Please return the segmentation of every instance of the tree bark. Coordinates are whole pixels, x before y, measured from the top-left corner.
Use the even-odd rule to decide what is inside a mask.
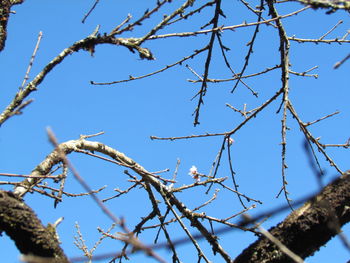
[[[4,49],[5,43],[7,36],[7,25],[10,12],[11,5],[11,1],[9,0],[0,0],[0,51],[2,51]]]
[[[317,195],[298,209],[290,214],[285,220],[269,230],[271,234],[297,255],[303,259],[314,254],[320,247],[324,245],[333,237],[339,233],[342,226],[350,221],[350,174],[346,173],[335,180],[328,185]],[[234,261],[234,263],[248,263],[250,262],[268,263],[296,262],[285,254],[274,244],[265,237],[261,236],[258,240],[243,251]]]
[[[15,5],[23,3],[24,0],[0,0],[0,52],[4,49],[7,36],[7,26],[11,8],[14,4]]]
[[[11,192],[0,191],[0,232],[4,231],[15,243],[17,247],[22,254],[42,258],[47,258],[46,262],[59,263],[67,263],[69,262],[59,244],[59,240],[57,239],[55,229],[51,227],[45,227],[37,217],[33,210],[29,207],[19,198]]]

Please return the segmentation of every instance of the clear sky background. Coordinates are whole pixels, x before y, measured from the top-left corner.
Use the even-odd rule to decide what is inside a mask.
[[[46,128],[51,127],[60,142],[76,139],[82,134],[91,134],[104,131],[104,135],[92,139],[106,144],[126,154],[150,171],[170,170],[166,177],[171,178],[176,166],[177,159],[181,159],[176,186],[193,183],[193,179],[188,174],[190,166],[195,165],[201,173],[208,174],[222,143],[223,137],[211,137],[186,140],[164,141],[150,140],[151,135],[167,137],[230,131],[244,119],[226,106],[226,102],[240,109],[246,103],[249,110],[259,106],[281,88],[279,69],[245,81],[260,94],[257,99],[242,84],[231,94],[234,82],[210,83],[200,117],[200,126],[193,127],[193,113],[198,99],[190,100],[200,89],[200,83],[189,83],[188,79],[198,80],[185,66],[187,64],[199,74],[203,74],[206,53],[162,73],[145,79],[108,86],[92,86],[89,81],[108,82],[146,74],[170,64],[207,45],[210,35],[201,35],[196,37],[146,41],[143,46],[150,49],[157,59],[153,61],[143,60],[122,46],[98,45],[93,58],[84,50],[69,56],[48,75],[35,93],[30,96],[35,101],[25,109],[22,115],[11,118],[0,128],[0,172],[27,174],[51,152],[53,147],[48,141]],[[0,106],[3,110],[12,99],[21,84],[39,32],[44,34],[30,76],[30,80],[36,76],[46,64],[68,46],[92,33],[97,25],[101,25],[100,33],[109,32],[130,14],[136,19],[148,8],[152,8],[155,1],[117,1],[103,0],[83,25],[81,20],[94,1],[68,0],[52,1],[34,0],[15,7],[9,21],[6,48],[0,55],[1,94]],[[325,144],[344,144],[349,137],[350,115],[348,78],[349,74],[349,61],[335,71],[332,66],[348,54],[348,44],[320,44],[291,42],[291,69],[300,73],[318,65],[312,74],[318,74],[319,78],[290,76],[290,99],[304,122],[312,121],[339,110],[340,114],[311,127],[310,131]],[[285,197],[275,198],[282,186],[281,169],[281,113],[275,114],[282,100],[278,99],[247,125],[234,135],[231,153],[240,191],[252,198],[261,200],[263,204],[250,211],[251,215],[286,204]],[[69,257],[83,255],[73,243],[76,232],[74,225],[77,221],[89,249],[99,237],[98,226],[106,230],[112,223],[89,197],[67,198],[55,210],[51,199],[35,194],[27,194],[24,199],[36,212],[45,225],[63,215],[65,219],[58,229],[64,250]],[[304,137],[294,119],[289,115],[287,141],[287,179],[291,199],[296,200],[318,190],[318,185],[303,148]],[[289,35],[304,38],[318,38],[332,28],[340,19],[344,21],[327,38],[340,38],[350,29],[349,14],[341,11],[327,16],[323,10],[311,9],[283,21]],[[108,186],[98,195],[102,199],[115,194],[114,188],[126,189],[130,185],[122,168],[81,154],[71,154],[69,158],[79,173],[93,189]],[[246,73],[251,74],[279,64],[278,33],[273,28],[262,25]],[[152,210],[143,190],[135,190],[128,195],[105,203],[117,217],[124,217],[130,229]],[[237,73],[242,68],[248,48],[247,44],[256,28],[250,27],[223,32],[223,43],[231,49],[227,54],[232,67]],[[227,217],[243,210],[236,196],[221,190],[216,201],[205,209],[208,216]],[[256,21],[256,17],[245,9],[241,2],[234,0],[225,0],[222,7],[226,15],[218,24],[226,26]],[[350,253],[343,247],[338,238],[334,239],[306,262],[346,262]],[[236,230],[221,236],[222,245],[234,258],[255,239],[254,235]],[[197,30],[209,21],[214,11],[212,6],[190,19],[161,30],[159,34]],[[139,27],[121,37],[141,37],[152,27],[161,21],[163,15],[173,12],[183,1],[173,1]],[[206,196],[204,188],[196,188],[176,195],[191,208],[196,207],[212,197],[214,189]],[[231,77],[216,43],[209,77],[218,79]],[[1,239],[2,262],[19,262],[19,253],[12,242],[4,234]],[[327,152],[343,171],[350,169],[348,148],[328,148]],[[191,243],[179,247],[179,257],[184,262],[195,262],[197,255]],[[120,251],[121,243],[105,239],[95,254]],[[318,156],[325,173],[324,184],[337,175],[336,170],[330,167],[323,156]],[[277,7],[282,15],[303,8],[299,3],[286,3]],[[85,192],[74,178],[69,177],[66,190],[75,193]],[[217,177],[229,176],[226,150]],[[268,229],[284,218],[288,212],[273,217],[262,225]],[[152,244],[156,231],[142,232],[140,239],[147,244]],[[214,256],[205,242],[200,241],[207,255],[213,262],[223,262],[219,256]],[[153,262],[155,260],[140,255],[131,257],[131,262]],[[173,226],[172,238],[180,238],[186,235],[178,226]],[[172,254],[161,250],[160,254],[170,262]],[[349,234],[349,227],[344,227],[345,235]],[[258,0],[252,6],[259,5]]]

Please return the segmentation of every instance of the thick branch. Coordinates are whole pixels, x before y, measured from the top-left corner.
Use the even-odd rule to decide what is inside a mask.
[[[7,25],[10,12],[11,5],[11,1],[9,0],[0,0],[0,51],[2,51],[3,50],[5,46],[5,42],[7,37]]]
[[[17,247],[22,254],[37,257],[48,258],[45,262],[58,263],[67,263],[69,262],[59,245],[59,241],[56,237],[54,228],[44,227],[31,208],[26,205],[20,198],[16,197],[12,192],[0,191],[0,231],[5,231],[8,236],[14,241]]]
[[[350,187],[350,173],[347,173],[336,180],[327,186],[317,195],[297,210],[289,215],[282,223],[270,229],[270,233],[292,251],[303,259],[311,255],[330,240],[334,236],[339,233],[341,227],[350,220],[350,193],[348,190]],[[227,262],[231,262],[229,255],[223,249],[219,244],[217,238],[208,231],[197,218],[169,189],[150,173],[137,163],[122,153],[101,143],[88,141],[83,138],[82,139],[69,141],[59,145],[59,149],[57,149],[47,156],[44,161],[33,170],[32,175],[44,175],[49,173],[53,166],[62,161],[60,152],[68,154],[74,151],[79,152],[83,150],[93,151],[102,153],[110,157],[115,160],[117,164],[128,167],[137,173],[142,176],[143,180],[149,182],[159,193],[182,213],[191,223],[191,225],[198,229],[211,245],[214,251],[219,253]],[[236,258],[235,263],[246,262],[293,262],[285,255],[272,243],[262,236],[261,238],[246,249]],[[37,182],[38,178],[27,178],[22,186],[15,189],[16,194],[24,194],[27,189],[33,186]]]
[[[7,36],[7,25],[9,17],[11,6],[12,8],[12,5],[20,4],[25,0],[0,0],[0,51],[2,51],[4,49]]]
[[[74,151],[78,152],[84,150],[102,153],[110,157],[117,162],[117,164],[128,167],[140,175],[143,179],[145,181],[151,184],[162,196],[165,200],[169,200],[170,204],[176,207],[182,214],[185,217],[190,221],[192,226],[198,229],[201,233],[211,245],[214,253],[219,253],[224,258],[226,262],[231,262],[231,258],[227,253],[220,245],[216,236],[206,229],[197,216],[193,213],[176,197],[172,191],[152,174],[133,160],[122,153],[106,145],[99,142],[94,142],[88,141],[83,138],[77,140],[73,140],[60,144],[58,149],[55,150],[50,154],[32,171],[32,175],[45,175],[49,173],[55,164],[62,162],[62,153],[67,155]],[[15,194],[22,196],[27,191],[37,183],[39,179],[35,177],[25,179],[21,186],[17,186],[15,189]]]
[[[328,185],[317,195],[311,200],[307,202],[300,208],[292,213],[282,222],[268,231],[292,251],[303,259],[314,254],[320,247],[326,244],[329,240],[340,232],[340,228],[345,224],[350,221],[350,174],[348,173],[338,178]],[[266,237],[260,237],[256,242],[252,244],[246,249],[235,259],[234,263],[265,262],[282,263],[295,262],[283,253],[272,243]]]

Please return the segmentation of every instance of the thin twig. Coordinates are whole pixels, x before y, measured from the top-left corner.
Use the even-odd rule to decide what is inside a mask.
[[[29,78],[29,74],[31,69],[37,52],[39,48],[42,37],[42,31],[40,31],[38,35],[38,37],[37,42],[32,55],[24,78],[20,88],[22,89]]]
[[[90,9],[84,16],[81,22],[84,23],[85,23],[85,22],[88,17],[93,11],[96,7],[99,2],[99,0],[95,0],[94,4],[93,5]]]

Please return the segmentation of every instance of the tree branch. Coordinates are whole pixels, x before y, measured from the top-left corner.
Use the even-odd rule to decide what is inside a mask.
[[[58,263],[67,263],[69,262],[62,249],[60,248],[54,227],[45,227],[37,217],[32,209],[26,205],[23,201],[12,193],[13,192],[0,191],[0,230],[5,232],[15,243],[20,252],[25,255],[30,255],[35,257],[46,258],[45,262]]]
[[[304,259],[309,256],[313,255],[320,247],[324,245],[333,237],[339,233],[342,226],[350,221],[350,194],[349,190],[350,184],[350,173],[346,173],[333,181],[328,185],[318,194],[300,208],[293,212],[282,222],[268,231],[283,244],[300,257]],[[234,263],[265,262],[281,263],[294,262],[275,245],[265,237],[260,237],[256,242],[252,244],[247,248],[235,259]]]

